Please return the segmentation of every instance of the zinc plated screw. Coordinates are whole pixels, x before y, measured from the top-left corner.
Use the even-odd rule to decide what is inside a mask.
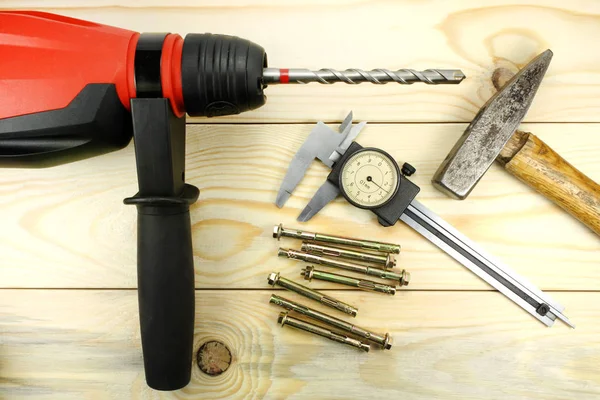
[[[389,243],[364,240],[324,234],[285,228],[281,224],[273,228],[273,237],[279,239],[283,236],[302,240],[347,246],[387,253],[400,254],[400,245]]]
[[[318,254],[326,256],[338,257],[383,265],[384,269],[393,268],[397,264],[392,254],[383,255],[361,252],[335,247],[316,244],[315,243],[303,242],[301,248],[302,251],[313,254]]]
[[[302,285],[280,276],[280,273],[271,273],[268,277],[268,283],[273,286],[277,285],[316,301],[327,306],[338,310],[355,317],[357,314],[358,309],[355,307],[338,300]]]
[[[391,295],[395,295],[397,289],[393,286],[384,284],[364,279],[358,279],[353,277],[331,273],[324,271],[317,270],[312,266],[307,266],[302,270],[301,274],[307,280],[317,279],[359,288],[360,289],[368,291],[372,291]]]
[[[325,323],[346,332],[356,335],[373,342],[377,343],[385,349],[391,349],[391,338],[389,334],[382,335],[380,334],[371,332],[365,329],[352,324],[295,302],[273,294],[270,299],[270,303],[280,306],[290,311],[293,311],[304,315],[308,317]]]
[[[342,335],[306,321],[294,318],[288,315],[288,312],[280,312],[278,319],[278,323],[284,326],[288,325],[295,328],[321,336],[340,343],[352,346],[367,352],[370,350],[370,345],[349,337]]]
[[[372,267],[319,256],[298,251],[291,249],[287,249],[279,248],[278,252],[278,256],[286,257],[292,259],[323,265],[339,268],[380,278],[394,280],[398,282],[400,286],[405,286],[409,284],[410,275],[404,270],[398,273]]]

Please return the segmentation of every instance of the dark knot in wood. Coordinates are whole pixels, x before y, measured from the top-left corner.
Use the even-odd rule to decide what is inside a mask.
[[[197,355],[197,363],[201,371],[210,376],[218,376],[227,370],[231,364],[232,358],[231,352],[224,343],[217,341],[208,341],[199,348]]]

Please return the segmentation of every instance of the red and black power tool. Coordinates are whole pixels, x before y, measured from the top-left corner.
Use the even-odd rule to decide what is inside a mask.
[[[185,182],[185,115],[208,117],[235,114],[260,107],[265,103],[264,88],[269,84],[318,82],[373,83],[459,83],[465,76],[455,70],[366,70],[350,69],[346,71],[267,68],[267,58],[263,48],[246,40],[230,36],[206,34],[188,34],[184,39],[177,34],[157,33],[143,34],[48,13],[15,11],[0,13],[0,166],[41,167],[74,161],[123,148],[134,138],[139,190],[135,196],[125,199],[125,203],[136,205],[138,213],[138,296],[145,372],[148,385],[157,390],[174,390],[184,386],[190,381],[194,320],[194,277],[189,206],[197,200],[200,190]]]
[[[189,34],[185,39],[175,34],[143,34],[80,20],[39,12],[1,12],[0,20],[0,166],[47,166],[86,158],[123,148],[134,136],[139,192],[124,202],[138,206],[138,295],[146,380],[150,387],[161,390],[175,390],[189,383],[192,362],[194,321],[194,276],[189,206],[198,199],[198,188],[184,183],[185,149],[185,114],[207,116],[234,114],[259,107],[265,103],[261,78],[266,62],[265,51],[260,46],[235,37],[205,34]]]

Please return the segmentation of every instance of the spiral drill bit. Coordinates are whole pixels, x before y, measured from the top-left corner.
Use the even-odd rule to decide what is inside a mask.
[[[400,84],[411,84],[417,82],[422,82],[428,84],[459,84],[465,77],[464,73],[460,70],[454,69],[429,69],[422,71],[418,71],[410,69],[401,69],[396,71],[392,71],[387,69],[376,69],[369,71],[354,68],[341,71],[328,68],[321,69],[317,71],[313,71],[306,69],[291,69],[265,68],[263,71],[263,84],[266,86],[273,84],[306,84],[312,82],[317,82],[321,84],[331,84],[337,82],[343,82],[347,84],[359,84],[363,82],[368,82],[381,85],[390,82],[394,82]]]

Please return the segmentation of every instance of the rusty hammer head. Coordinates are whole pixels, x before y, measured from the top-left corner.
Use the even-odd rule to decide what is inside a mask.
[[[522,69],[497,93],[484,105],[440,166],[432,179],[433,186],[454,199],[465,199],[491,165],[515,131],[526,114],[540,85],[552,57],[552,51],[546,50]]]

